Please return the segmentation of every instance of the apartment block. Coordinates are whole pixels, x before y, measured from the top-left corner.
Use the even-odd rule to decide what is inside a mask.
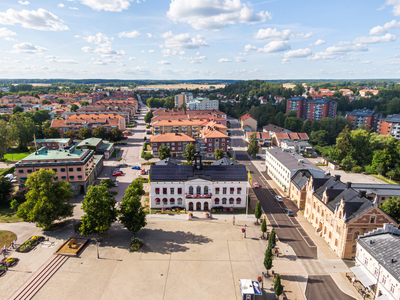
[[[325,117],[336,118],[337,107],[337,103],[334,101],[326,98],[318,99],[311,100],[301,96],[297,97],[293,97],[288,99],[286,105],[286,114],[288,115],[291,110],[296,111],[297,117],[313,121],[320,120]]]
[[[212,126],[212,123],[211,126],[207,126],[206,128],[201,130],[201,138],[197,141],[200,145],[200,153],[204,155],[204,154],[208,157],[213,157],[216,149],[222,149],[225,154],[227,150],[228,135],[220,130],[217,126]]]
[[[380,135],[390,135],[398,139],[400,139],[400,116],[399,114],[395,114],[393,115],[389,115],[385,118],[380,120],[377,132]]]
[[[53,138],[49,139],[36,139],[36,145],[37,149],[39,149],[43,147],[45,147],[49,150],[57,150],[61,148],[68,148],[73,143],[73,139],[71,138]],[[35,142],[33,141],[32,140],[31,145],[31,146],[35,146]]]
[[[164,145],[170,148],[171,154],[173,157],[180,156],[185,152],[186,146],[190,143],[195,144],[196,141],[197,140],[186,134],[182,133],[165,133],[157,135],[150,137],[150,142],[152,153],[157,158],[159,154],[159,148]]]
[[[187,108],[190,110],[208,110],[219,109],[219,104],[218,100],[211,100],[207,98],[204,98],[198,97],[187,103]]]
[[[193,99],[193,94],[191,93],[181,92],[181,94],[175,95],[175,107],[180,107],[185,103],[191,102]]]
[[[356,109],[351,112],[347,112],[346,115],[350,122],[354,124],[356,130],[357,129],[361,127],[367,127],[371,128],[374,132],[377,132],[379,121],[382,115],[381,113],[375,113],[375,111],[364,108],[365,109]]]

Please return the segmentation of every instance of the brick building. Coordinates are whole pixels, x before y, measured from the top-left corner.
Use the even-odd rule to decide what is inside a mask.
[[[370,128],[375,132],[377,132],[379,121],[382,115],[381,113],[377,113],[376,114],[374,110],[364,109],[356,109],[351,112],[346,112],[346,117],[348,117],[349,121],[354,124],[354,128],[357,129],[361,127],[366,126]]]
[[[398,139],[400,139],[400,116],[399,114],[395,114],[393,115],[389,115],[384,119],[380,120],[379,125],[377,132],[380,135],[390,135]]]
[[[171,154],[173,156],[181,156],[185,151],[185,149],[188,143],[195,144],[196,140],[188,135],[183,133],[164,133],[150,137],[150,143],[153,155],[158,157],[159,151],[160,146],[165,145],[170,148]]]
[[[200,143],[204,145],[205,143],[205,148],[202,149],[203,150],[205,149],[205,154],[209,157],[213,157],[214,155],[215,149],[222,149],[225,154],[227,150],[228,135],[220,130],[219,129],[218,127],[207,126],[207,128],[201,130],[201,136]],[[202,153],[203,154],[201,150],[200,153]]]
[[[337,103],[334,101],[326,98],[318,99],[311,100],[301,96],[297,97],[294,97],[287,99],[286,108],[286,114],[288,115],[291,110],[296,111],[297,117],[313,121],[318,121],[325,117],[336,118],[337,107]]]
[[[47,139],[36,139],[36,145],[37,149],[39,149],[43,147],[45,147],[49,150],[57,150],[61,148],[66,148],[70,146],[73,142],[73,138],[51,138]],[[35,142],[33,141],[32,140],[31,146],[35,146]]]

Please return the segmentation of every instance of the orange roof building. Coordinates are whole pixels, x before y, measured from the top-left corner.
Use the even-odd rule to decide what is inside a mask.
[[[188,135],[183,133],[165,133],[161,134],[150,137],[150,145],[152,150],[152,154],[158,158],[159,152],[159,148],[164,145],[170,148],[171,155],[175,157],[176,156],[181,156],[185,151],[187,144],[191,143],[195,144],[196,140]]]
[[[240,117],[241,126],[242,130],[246,132],[250,131],[254,132],[257,131],[257,119],[248,113],[246,113],[246,114]]]

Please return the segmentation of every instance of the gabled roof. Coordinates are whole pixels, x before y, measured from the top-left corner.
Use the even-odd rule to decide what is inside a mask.
[[[255,120],[257,119],[248,113],[247,113],[239,118],[243,121],[244,121],[249,118],[251,118]]]
[[[150,143],[163,142],[195,142],[196,140],[188,135],[183,133],[163,133],[161,134],[155,135],[150,137]]]

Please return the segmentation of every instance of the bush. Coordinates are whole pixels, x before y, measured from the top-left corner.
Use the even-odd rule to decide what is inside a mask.
[[[146,163],[141,163],[141,165],[155,165],[155,162],[144,162]]]
[[[147,137],[145,135],[144,138],[145,142],[147,139]]]
[[[115,160],[117,161],[121,161],[123,159],[120,157]]]
[[[149,160],[153,158],[153,155],[150,153],[145,153],[143,157],[145,160]]]
[[[352,168],[352,172],[355,173],[361,173],[363,170],[364,169],[360,166],[356,166]]]
[[[3,177],[8,174],[13,174],[15,171],[15,167],[9,167],[11,168],[4,169],[4,170],[0,172],[0,177]]]

